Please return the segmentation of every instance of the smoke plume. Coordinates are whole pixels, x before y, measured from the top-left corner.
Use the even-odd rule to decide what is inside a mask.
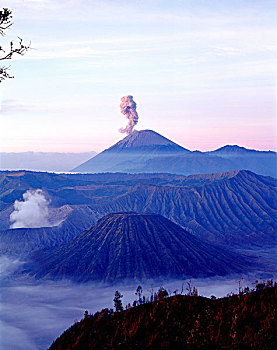
[[[119,130],[122,133],[127,133],[128,135],[132,132],[134,127],[138,122],[138,115],[136,111],[136,104],[133,99],[133,96],[129,95],[121,98],[121,102],[120,107],[121,109],[121,113],[125,115],[128,120],[128,123],[126,127]]]
[[[36,228],[50,226],[48,219],[48,209],[49,201],[45,197],[42,190],[39,189],[35,190],[29,190],[23,194],[23,201],[16,200],[14,204],[14,211],[11,213],[10,218],[11,224],[10,228]]]

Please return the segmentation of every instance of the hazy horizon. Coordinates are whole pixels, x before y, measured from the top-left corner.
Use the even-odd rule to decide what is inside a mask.
[[[121,139],[117,141],[113,144],[108,144],[103,148],[98,151],[92,150],[91,149],[80,151],[56,151],[54,150],[50,151],[36,150],[36,151],[29,149],[22,151],[1,151],[1,148],[0,151],[0,155],[3,154],[22,154],[33,153],[40,154],[38,153],[49,154],[70,154],[74,155],[81,154],[95,153],[95,155],[114,145],[116,143],[126,137],[128,135],[123,135]],[[226,143],[220,144],[216,147],[209,148],[205,149],[196,148],[190,149],[184,144],[179,143],[174,141],[171,138],[170,140],[191,151],[196,151],[207,152],[216,150],[225,146],[237,146],[249,149],[260,151],[272,151],[277,152],[277,148],[275,149],[265,148],[267,147],[261,148],[252,148],[247,146],[243,144],[234,144],[236,143],[231,144]],[[161,135],[169,139],[166,135],[162,134]],[[137,128],[133,130],[136,131],[143,131],[141,130],[137,130]],[[150,129],[146,129],[144,130],[148,130]]]

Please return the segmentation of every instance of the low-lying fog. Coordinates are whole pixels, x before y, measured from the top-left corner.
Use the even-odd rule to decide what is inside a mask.
[[[115,286],[100,286],[92,283],[78,285],[71,282],[36,282],[26,278],[11,278],[12,273],[18,265],[19,261],[12,261],[5,257],[0,258],[1,269],[0,304],[1,310],[0,333],[0,348],[8,350],[24,350],[45,349],[66,329],[75,322],[82,318],[85,310],[93,313],[106,307],[113,308],[114,291],[119,290],[123,295],[123,306],[137,299],[135,293],[138,283]],[[234,277],[192,280],[192,286],[196,286],[200,295],[209,296],[213,295],[220,297],[232,292],[238,292],[239,276]],[[180,294],[183,285],[184,293],[186,293],[187,281],[183,280],[176,281],[142,284],[143,293],[146,297],[150,296],[152,290],[157,291],[160,286],[165,287],[171,294],[176,288]],[[256,277],[247,276],[242,281],[242,287],[247,286],[251,287]]]

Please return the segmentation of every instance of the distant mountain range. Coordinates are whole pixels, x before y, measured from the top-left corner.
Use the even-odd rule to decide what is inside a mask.
[[[276,152],[268,151],[269,152],[252,150],[237,146],[226,146],[210,152],[190,151],[186,149],[157,133],[151,130],[144,130],[140,131],[134,131],[122,140],[72,170],[78,172],[88,172],[92,173],[107,172],[150,173],[161,172],[185,175],[211,173],[231,171],[244,169],[249,170],[262,175],[277,176],[277,159]]]
[[[156,173],[156,172],[186,175],[214,173],[238,170],[249,170],[262,175],[277,177],[277,159],[276,152],[268,151],[259,151],[247,149],[236,145],[228,145],[209,152],[191,151],[179,145],[159,134],[151,130],[143,130],[139,131],[135,131],[109,148],[98,154],[95,152],[73,153],[39,152],[0,153],[0,170],[22,170],[45,171],[67,172],[69,171],[89,173],[114,172],[141,173]]]
[[[23,170],[46,171],[56,171],[60,172],[65,171],[69,171],[73,168],[86,161],[97,154],[92,150],[91,152],[75,153],[68,153],[46,152],[22,152],[12,153],[0,152],[0,170]]]
[[[116,173],[94,174],[57,174],[20,171],[16,172],[0,172],[0,229],[7,230],[10,224],[9,217],[13,209],[14,200],[22,200],[23,193],[30,189],[42,189],[51,201],[50,210],[50,222],[64,221],[59,226],[60,231],[59,238],[67,237],[69,226],[72,238],[94,223],[104,215],[115,212],[150,212],[162,215],[180,225],[186,230],[202,239],[230,246],[239,246],[244,247],[273,245],[276,241],[277,221],[276,188],[277,180],[255,174],[249,171],[238,171],[215,174],[186,176],[166,174],[130,174]],[[13,244],[10,237],[14,230],[8,230],[1,237],[3,246],[12,248],[14,246],[28,247],[28,235],[22,234],[22,238]],[[41,239],[38,239],[38,248],[42,247]],[[46,243],[51,241],[45,237]]]
[[[92,226],[79,235],[69,243],[59,248],[49,250],[44,253],[40,252],[34,254],[30,270],[26,270],[37,278],[45,277],[53,279],[60,278],[67,278],[82,282],[93,280],[105,282],[116,282],[124,280],[138,280],[162,278],[179,278],[222,275],[233,273],[245,272],[250,263],[240,255],[210,244],[199,239],[171,221],[157,214],[133,212],[129,213],[115,213],[109,214],[98,221]]]

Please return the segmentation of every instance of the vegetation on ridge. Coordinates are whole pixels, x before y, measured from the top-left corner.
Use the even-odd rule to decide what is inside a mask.
[[[266,283],[256,283],[256,288],[252,290],[248,288],[241,290],[238,295],[231,295],[218,299],[214,297],[208,298],[197,296],[197,290],[189,285],[187,296],[178,294],[166,298],[167,291],[162,288],[155,294],[152,302],[145,303],[141,297],[142,289],[136,289],[141,302],[134,303],[135,307],[129,307],[124,311],[120,307],[116,313],[113,309],[105,309],[92,315],[85,311],[85,317],[67,330],[51,345],[50,349],[170,349],[193,349],[197,348],[230,349],[274,349],[276,345],[276,304],[277,284],[271,280]],[[117,291],[115,296],[120,298],[121,294]],[[115,303],[119,302],[117,297]]]

